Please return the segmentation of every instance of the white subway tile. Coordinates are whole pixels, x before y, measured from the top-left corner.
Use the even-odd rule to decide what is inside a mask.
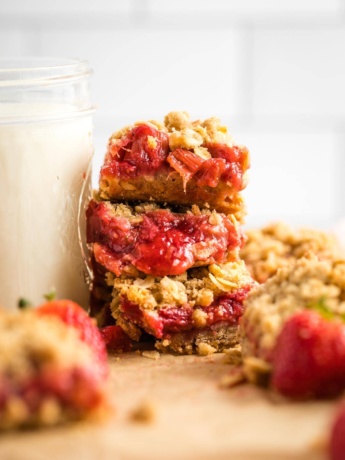
[[[254,48],[253,81],[254,85],[253,104],[253,110],[255,115],[289,114],[294,115],[334,115],[345,114],[345,55],[344,51],[345,33],[344,28],[337,30],[279,30],[259,31],[254,34]]]
[[[177,12],[182,11],[207,11],[211,12],[220,11],[228,11],[234,14],[238,13],[242,15],[251,16],[264,13],[270,15],[274,14],[299,13],[331,13],[336,12],[340,9],[340,4],[339,0],[251,0],[175,0],[171,1],[153,0],[149,0],[148,4],[151,11]]]
[[[43,0],[12,0],[8,1],[4,0],[0,2],[0,12],[3,12],[11,14],[26,14],[43,16],[46,14],[65,13],[75,13],[81,16],[86,13],[103,12],[126,12],[132,10],[132,0],[99,0],[95,1],[75,0],[61,0],[57,1]]]
[[[251,151],[252,166],[249,172],[249,182],[247,188],[244,192],[248,207],[248,216],[247,221],[249,225],[263,224],[271,221],[284,220],[293,224],[306,225],[316,225],[326,228],[330,227],[339,217],[339,201],[342,197],[338,196],[339,187],[335,184],[338,156],[336,137],[330,133],[297,133],[243,132],[237,134],[238,140],[246,145]]]
[[[155,117],[162,116],[169,111],[176,109],[187,110],[197,117],[205,115],[228,113],[236,113],[240,103],[239,90],[241,83],[239,64],[241,56],[240,47],[241,36],[235,31],[213,31],[211,40],[210,34],[203,31],[153,31],[147,30],[81,31],[60,30],[58,31],[42,31],[42,55],[62,55],[86,58],[94,69],[93,90],[95,101],[99,106],[99,113],[115,116]]]
[[[20,56],[22,52],[22,35],[20,30],[0,30],[0,58],[6,58],[16,56]]]
[[[225,12],[253,17],[264,14],[268,16],[286,14],[338,13],[341,0],[225,0],[135,0],[99,0],[95,1],[73,0],[60,0],[55,2],[44,0],[13,0],[0,2],[0,12],[12,14],[24,14],[39,15],[61,13],[75,13],[79,15],[94,13],[126,13],[136,10],[149,10],[152,14],[159,13],[182,13],[194,12],[198,13],[209,12],[213,13],[220,12]]]

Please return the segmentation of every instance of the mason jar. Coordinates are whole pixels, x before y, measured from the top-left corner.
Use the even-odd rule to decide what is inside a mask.
[[[35,306],[43,301],[44,295],[54,290],[58,298],[69,298],[87,307],[89,294],[85,276],[85,265],[80,245],[80,235],[84,231],[79,229],[79,214],[84,204],[79,200],[88,200],[90,189],[90,177],[89,170],[93,152],[92,134],[94,109],[90,97],[90,82],[91,70],[85,61],[69,59],[33,58],[0,59],[0,284],[0,306],[9,309],[15,309],[20,298],[25,298]]]

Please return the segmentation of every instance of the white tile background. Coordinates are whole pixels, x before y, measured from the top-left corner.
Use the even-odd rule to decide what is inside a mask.
[[[258,225],[276,219],[328,228],[345,215],[345,42],[345,0],[58,0],[0,0],[0,57],[39,55],[71,56],[87,59],[94,69],[93,97],[99,107],[95,119],[95,150],[94,173],[96,178],[108,136],[123,124],[137,119],[162,117],[167,111],[179,109],[187,110],[195,117],[218,115],[226,122],[235,138],[250,148],[252,155],[252,167],[246,195],[248,206],[248,225]]]

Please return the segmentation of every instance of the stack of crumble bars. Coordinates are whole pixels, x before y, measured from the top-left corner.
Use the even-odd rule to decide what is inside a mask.
[[[91,314],[96,317],[100,326],[116,324],[135,342],[151,336],[157,348],[162,351],[206,354],[231,347],[236,343],[238,322],[243,312],[243,302],[253,285],[252,279],[239,255],[243,242],[243,236],[240,224],[244,214],[244,204],[240,193],[246,184],[246,172],[249,166],[249,151],[244,147],[236,145],[218,119],[212,118],[202,121],[191,121],[187,112],[171,112],[164,119],[164,124],[154,121],[138,122],[111,135],[100,175],[99,191],[95,194],[87,209],[87,240],[90,248],[93,271],[93,286],[91,296]]]

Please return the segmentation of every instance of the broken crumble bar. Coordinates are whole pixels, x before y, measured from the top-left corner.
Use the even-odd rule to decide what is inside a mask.
[[[95,354],[89,346],[81,340],[76,329],[67,326],[60,320],[51,316],[41,316],[32,311],[26,311],[15,314],[0,311],[0,429],[25,428],[39,426],[51,426],[96,415],[104,410],[106,404],[104,375],[94,369]]]

